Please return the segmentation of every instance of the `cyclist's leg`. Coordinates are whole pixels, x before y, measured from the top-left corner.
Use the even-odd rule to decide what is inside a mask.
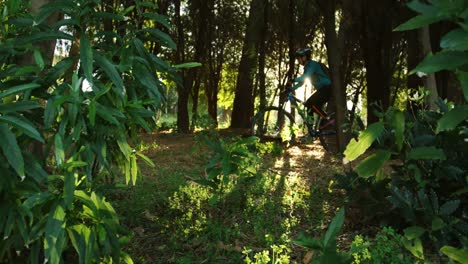
[[[308,109],[308,113],[311,114],[314,112],[318,114],[323,120],[328,119],[328,115],[322,109],[323,105],[329,100],[331,93],[331,88],[330,86],[326,86],[319,89],[310,97],[308,99],[305,104],[305,105]]]

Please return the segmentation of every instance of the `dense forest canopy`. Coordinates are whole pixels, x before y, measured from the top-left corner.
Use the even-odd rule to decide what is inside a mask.
[[[326,64],[331,84],[332,96],[326,108],[337,121],[332,132],[337,151],[348,161],[359,160],[359,164],[339,180],[351,207],[363,198],[369,198],[374,204],[362,210],[372,220],[390,224],[404,233],[401,243],[417,261],[424,261],[423,247],[430,246],[435,259],[466,261],[466,192],[468,68],[468,2],[464,0],[193,0],[31,0],[0,0],[0,217],[0,263],[20,261],[62,263],[73,260],[80,263],[132,263],[131,256],[123,250],[132,235],[121,225],[118,213],[100,191],[105,184],[123,183],[134,186],[141,175],[141,164],[158,170],[142,145],[142,135],[165,130],[182,134],[228,128],[243,134],[252,127],[254,116],[271,106],[285,105],[289,81],[303,72],[294,55],[298,48],[310,48],[312,59]],[[234,141],[209,138],[207,146],[214,153],[199,183],[216,194],[207,204],[224,206],[222,199],[231,185],[246,184],[261,173],[259,156],[276,152],[276,145],[262,145],[255,136]],[[324,264],[331,259],[349,264],[352,255],[338,251],[336,238],[344,220],[344,209],[338,212],[320,242],[304,237],[294,242],[317,251],[317,261]],[[304,100],[314,91],[310,84],[294,93]],[[355,136],[350,128],[358,116],[365,124]],[[299,117],[295,109],[289,108],[291,120]],[[364,190],[362,196],[356,195],[356,190]],[[249,254],[235,249],[236,254]]]

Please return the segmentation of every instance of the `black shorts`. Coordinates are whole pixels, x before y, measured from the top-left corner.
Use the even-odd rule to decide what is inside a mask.
[[[310,109],[314,106],[319,107],[317,108],[321,109],[325,103],[329,101],[331,94],[331,89],[332,89],[331,85],[327,85],[317,90],[313,95],[309,97],[305,103],[305,106]]]

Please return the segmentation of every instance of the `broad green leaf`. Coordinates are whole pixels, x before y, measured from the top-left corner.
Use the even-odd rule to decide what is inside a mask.
[[[392,118],[392,123],[391,125],[394,131],[395,138],[398,150],[401,150],[403,145],[404,138],[405,124],[405,117],[403,112],[399,110],[395,109],[391,112],[393,113]]]
[[[90,42],[85,33],[83,32],[82,32],[80,40],[80,64],[83,70],[85,78],[87,79],[91,86],[93,86],[94,81],[93,80],[93,50],[91,47]]]
[[[420,147],[414,148],[409,152],[407,156],[407,160],[422,160],[426,159],[439,160],[446,160],[446,156],[443,150],[432,146],[430,147]]]
[[[44,61],[44,60],[40,51],[41,50],[35,49],[33,53],[34,54],[34,58],[36,62],[37,66],[38,65],[41,70],[44,69],[45,64]]]
[[[401,240],[406,249],[410,251],[413,255],[414,256],[419,259],[424,260],[424,251],[423,249],[421,240],[418,238],[415,239],[411,241],[405,238]]]
[[[23,206],[30,210],[34,208],[36,206],[42,204],[47,201],[49,201],[52,196],[50,192],[40,192],[30,196],[23,202]]]
[[[450,246],[443,246],[439,251],[446,255],[451,259],[461,263],[467,263],[468,257],[468,252],[464,250],[455,248]]]
[[[119,148],[126,158],[128,160],[129,160],[132,152],[132,149],[128,143],[125,137],[125,136],[122,135],[117,138],[117,143],[119,147]]]
[[[64,205],[65,209],[70,209],[74,199],[75,185],[75,175],[72,173],[67,173],[65,176],[64,190],[63,193]]]
[[[145,155],[144,154],[140,152],[136,152],[136,156],[137,155],[143,159],[149,166],[154,167],[155,167],[155,166],[154,162]]]
[[[12,87],[7,88],[6,90],[0,93],[0,99],[6,97],[10,95],[16,94],[32,90],[33,89],[35,89],[42,86],[36,83],[27,83],[29,84],[24,84]]]
[[[357,141],[353,139],[350,142],[347,146],[344,152],[346,158],[350,161],[354,160],[365,152],[372,144],[375,140],[381,136],[384,130],[384,126],[382,122],[378,122],[368,126],[366,130],[361,132]]]
[[[73,36],[69,34],[62,32],[56,32],[50,31],[48,32],[41,32],[33,33],[30,35],[25,35],[28,37],[21,37],[15,40],[15,45],[16,45],[20,46],[29,44],[40,41],[63,39],[73,41]]]
[[[0,122],[2,121],[8,123],[13,126],[20,130],[27,135],[32,138],[40,142],[44,143],[44,139],[42,138],[40,134],[35,127],[32,126],[25,118],[24,120],[16,117],[5,115],[4,116],[0,116]]]
[[[37,102],[31,101],[15,101],[15,102],[3,104],[0,104],[0,113],[5,114],[5,113],[16,112],[20,112],[38,108],[41,107]]]
[[[17,142],[16,137],[6,124],[0,123],[0,147],[2,150],[3,154],[6,158],[8,162],[22,179],[25,177],[25,173],[24,162],[23,156]]]
[[[120,96],[124,96],[125,93],[124,88],[124,84],[122,79],[114,64],[113,64],[104,56],[99,53],[99,52],[95,51],[94,53],[94,57],[98,65],[106,74],[111,80],[113,83],[117,93]]]
[[[55,151],[56,165],[60,167],[63,163],[65,159],[65,153],[62,136],[58,133],[57,133],[54,138],[55,147]]]
[[[460,123],[468,119],[468,107],[467,105],[463,105],[461,106],[457,106],[442,116],[442,117],[438,122],[437,126],[436,133],[439,133],[443,131],[452,130],[456,128]]]
[[[100,117],[109,122],[116,125],[120,125],[120,122],[114,117],[113,112],[109,108],[98,103],[96,103],[96,114]]]
[[[435,15],[438,10],[434,6],[425,4],[417,0],[410,1],[407,5],[410,9],[422,14],[433,15]]]
[[[447,215],[447,216],[455,212],[458,208],[460,204],[460,200],[451,200],[453,201],[448,201],[441,206],[439,212],[442,215]]]
[[[91,126],[92,127],[94,127],[95,123],[96,111],[96,103],[94,100],[90,102],[89,107],[89,111],[88,115]]]
[[[56,112],[55,100],[54,98],[50,98],[47,102],[44,113],[44,124],[46,129],[49,129],[54,121]]]
[[[444,222],[440,217],[437,217],[432,220],[431,229],[433,231],[437,231],[441,229],[446,226]]]
[[[423,61],[417,65],[418,66],[409,73],[413,74],[417,72],[423,72],[428,74],[442,70],[454,70],[457,68],[468,64],[468,53],[461,51],[443,51],[433,54],[429,53]]]
[[[451,31],[445,35],[442,39],[440,43],[440,47],[444,49],[448,49],[455,50],[463,51],[468,50],[468,32],[465,31],[459,28]]]
[[[168,22],[168,21],[167,17],[156,13],[144,13],[143,16],[152,20],[156,22],[157,22],[165,27],[165,28],[170,29],[171,29],[170,25]]]
[[[404,234],[407,239],[412,240],[420,237],[425,233],[425,229],[421,227],[417,226],[412,226],[405,229],[404,230]]]
[[[310,249],[318,250],[322,250],[323,249],[323,245],[321,241],[311,238],[310,238],[306,236],[302,233],[300,233],[298,238],[293,241],[293,242]]]
[[[171,49],[176,50],[177,48],[177,44],[173,41],[169,35],[165,33],[158,29],[150,28],[146,29],[143,29],[143,31],[148,33],[156,38],[161,41],[162,44]]]
[[[336,240],[336,238],[340,231],[344,223],[345,211],[342,207],[332,220],[328,228],[323,240],[323,247],[326,248],[328,247],[330,242]]]
[[[173,68],[180,69],[184,69],[198,67],[202,66],[202,64],[197,62],[189,62],[185,63],[179,64],[173,66]]]
[[[395,28],[393,31],[404,31],[416,29],[445,19],[447,17],[441,16],[423,15],[419,15],[415,17],[414,17]]]
[[[457,76],[460,82],[462,87],[465,100],[466,101],[468,101],[468,72],[462,71],[457,71]]]
[[[133,186],[135,186],[137,178],[138,173],[138,169],[137,160],[135,155],[132,155],[130,156],[131,176]]]
[[[61,258],[63,249],[64,242],[65,218],[66,214],[61,204],[58,204],[50,211],[45,230],[44,248],[45,259],[50,263],[60,263]]]
[[[367,178],[376,174],[384,165],[390,158],[391,157],[391,153],[389,151],[385,150],[378,150],[376,153],[369,156],[359,163],[355,170],[357,170],[356,171],[360,177]]]

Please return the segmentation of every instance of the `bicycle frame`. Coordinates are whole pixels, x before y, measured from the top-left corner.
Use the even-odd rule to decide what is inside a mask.
[[[293,107],[298,110],[298,114],[300,115],[304,122],[308,130],[309,135],[313,137],[317,137],[321,132],[317,129],[316,128],[318,125],[319,120],[317,120],[313,123],[308,122],[310,121],[307,115],[306,114],[306,109],[305,102],[298,98],[291,92],[289,92],[287,96],[287,101],[291,102],[291,107]],[[282,104],[284,105],[281,108],[286,112],[285,108],[286,104]]]

